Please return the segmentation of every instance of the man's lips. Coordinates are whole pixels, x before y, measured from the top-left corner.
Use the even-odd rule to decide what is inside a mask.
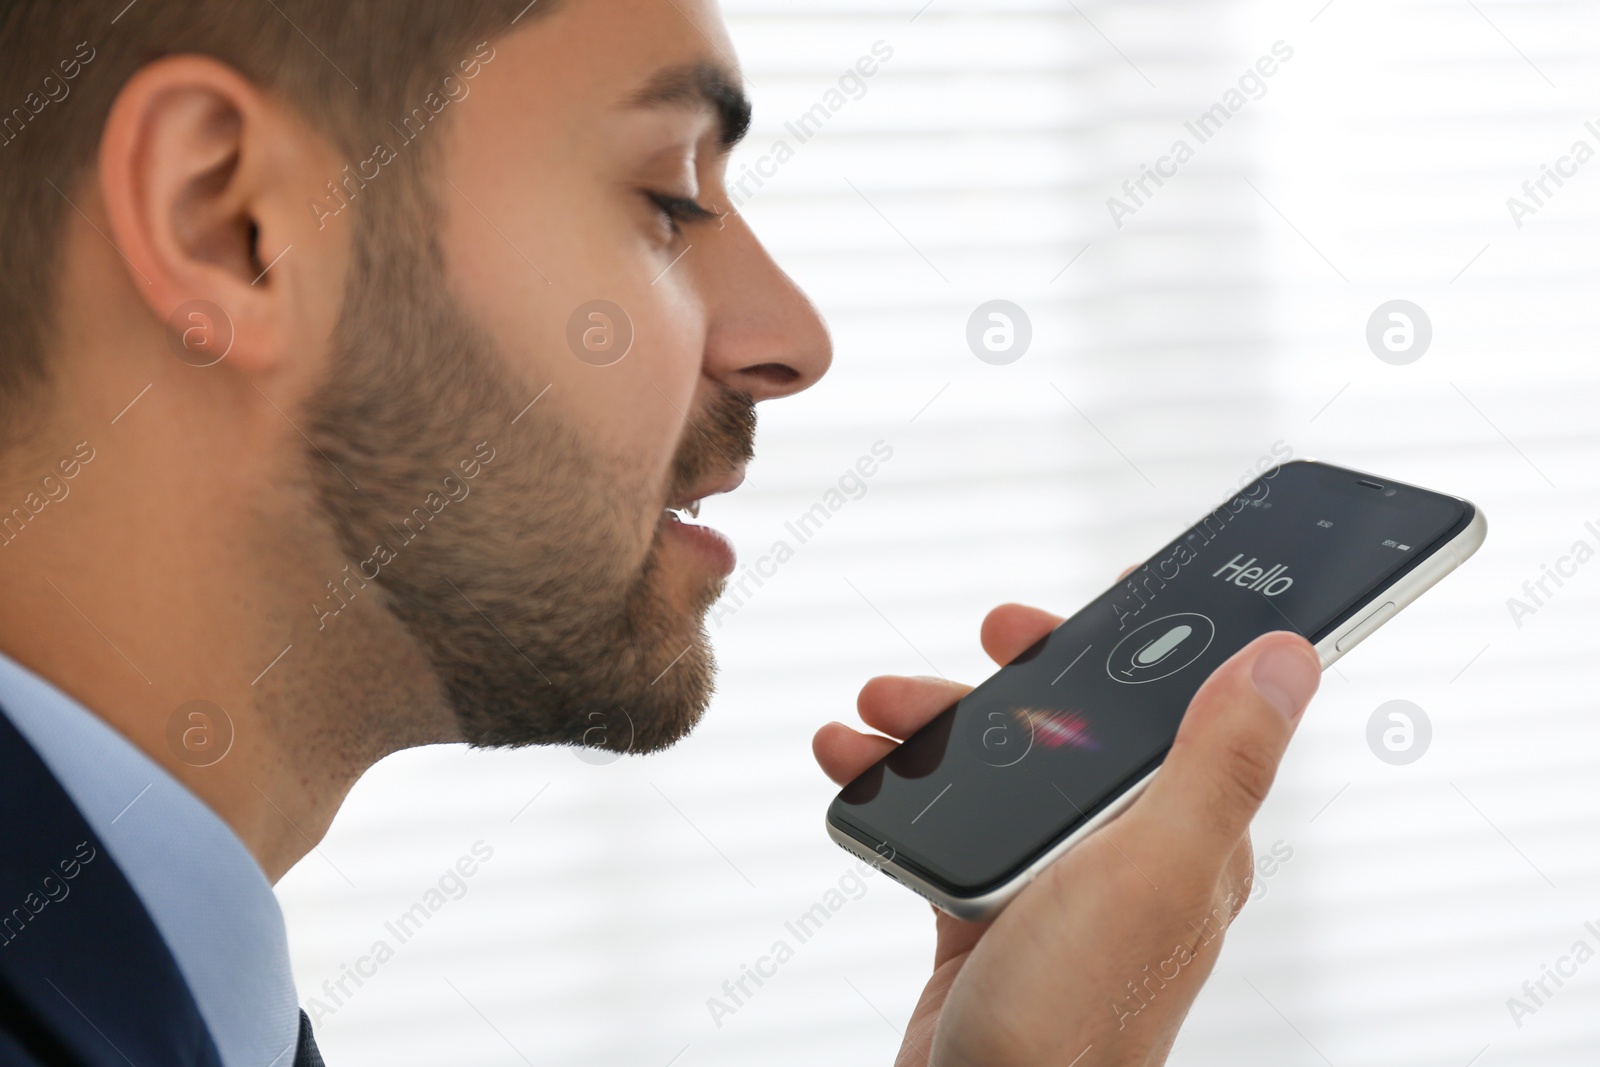
[[[664,533],[700,554],[710,567],[725,577],[735,569],[737,560],[733,545],[723,534],[712,528],[687,521],[698,516],[701,501],[707,497],[733,491],[744,481],[743,467],[733,471],[702,480],[665,509],[662,519]]]
[[[732,471],[716,475],[703,479],[696,486],[692,487],[676,500],[667,504],[666,510],[687,512],[691,517],[697,517],[700,504],[706,497],[732,492],[741,485],[746,475],[742,467]]]

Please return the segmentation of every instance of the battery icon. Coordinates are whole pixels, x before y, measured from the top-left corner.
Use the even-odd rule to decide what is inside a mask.
[[[1400,544],[1396,546],[1399,550],[1404,551],[1409,551],[1411,546],[1404,544]]]

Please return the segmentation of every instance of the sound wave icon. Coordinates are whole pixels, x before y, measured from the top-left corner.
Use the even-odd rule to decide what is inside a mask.
[[[1027,728],[1038,743],[1052,749],[1067,746],[1091,751],[1098,750],[1100,746],[1090,735],[1088,721],[1078,713],[1070,711],[1052,711],[1027,708],[1018,708],[1012,711],[1019,724]]]

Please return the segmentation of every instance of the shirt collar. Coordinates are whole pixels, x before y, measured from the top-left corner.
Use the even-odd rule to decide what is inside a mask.
[[[43,760],[130,883],[174,956],[226,1067],[288,1067],[294,1056],[299,1020],[282,911],[258,863],[227,824],[198,797],[114,729],[63,692],[0,653],[0,707]]]

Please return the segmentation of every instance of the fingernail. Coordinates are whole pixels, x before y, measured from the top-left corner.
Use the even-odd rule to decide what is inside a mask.
[[[1314,655],[1299,647],[1279,644],[1269,647],[1256,658],[1251,675],[1253,686],[1262,697],[1287,718],[1292,720],[1305,708],[1320,683],[1320,667]]]

